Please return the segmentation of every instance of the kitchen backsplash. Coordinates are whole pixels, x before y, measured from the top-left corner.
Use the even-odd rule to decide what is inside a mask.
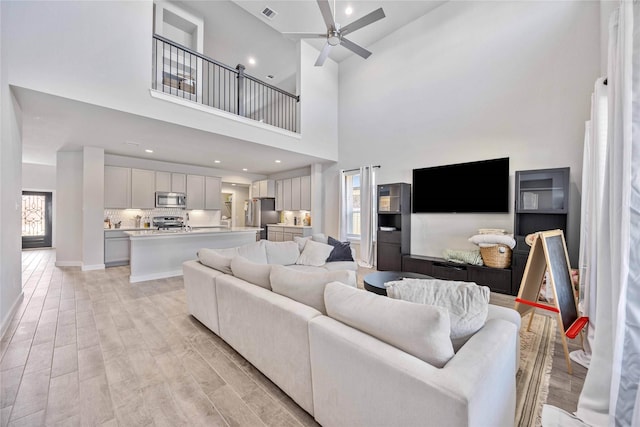
[[[304,224],[304,220],[307,214],[309,214],[309,218],[311,218],[311,214],[310,211],[281,211],[280,216],[280,222],[284,223],[288,225],[294,225],[295,222],[297,222],[295,225],[309,225],[311,224]],[[297,217],[297,221],[293,219]]]
[[[136,226],[135,219],[138,215],[142,217],[141,222],[144,222],[144,217],[148,216],[152,217],[157,216],[180,216],[186,219],[186,213],[189,213],[189,226],[203,226],[220,225],[221,215],[220,210],[187,210],[175,208],[157,208],[155,209],[147,209],[143,210],[137,209],[128,209],[124,210],[114,209],[104,209],[104,219],[109,218],[112,224],[121,221],[121,228],[132,228]]]

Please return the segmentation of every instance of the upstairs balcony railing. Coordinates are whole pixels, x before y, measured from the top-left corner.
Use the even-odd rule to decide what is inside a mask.
[[[233,68],[176,43],[159,35],[153,35],[153,56],[154,66],[152,86],[156,90],[241,116],[265,123],[294,132],[298,132],[298,107],[299,97],[267,83],[245,73],[243,64]]]

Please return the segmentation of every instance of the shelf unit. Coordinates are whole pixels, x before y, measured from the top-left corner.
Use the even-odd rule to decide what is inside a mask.
[[[511,292],[513,296],[517,294],[524,271],[530,248],[525,242],[526,235],[535,232],[556,229],[563,230],[566,239],[567,229],[567,221],[569,210],[569,187],[570,167],[562,168],[516,171],[515,180],[515,201],[514,232],[516,243],[512,256],[512,279]]]
[[[402,256],[409,253],[411,248],[410,240],[411,236],[411,202],[410,197],[411,185],[406,183],[383,184],[377,187],[377,218],[378,222],[377,241],[377,270],[402,271]],[[395,228],[389,231],[381,230],[381,228]]]

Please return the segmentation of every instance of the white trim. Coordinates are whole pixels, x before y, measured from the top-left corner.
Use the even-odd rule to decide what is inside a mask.
[[[55,264],[56,267],[80,267],[82,266],[82,262],[80,261],[56,261]]]
[[[129,277],[129,283],[135,283],[139,282],[159,279],[171,277],[182,276],[183,274],[182,268],[181,270],[176,270],[144,275],[132,276]]]
[[[81,270],[84,271],[100,270],[104,270],[105,269],[105,265],[103,262],[102,264],[86,265],[83,264],[81,267]]]
[[[0,338],[4,338],[4,336],[8,329],[9,325],[17,310],[17,309],[24,299],[24,292],[21,290],[20,294],[16,299],[8,313],[5,317],[2,322],[2,326],[0,329]]]
[[[152,97],[191,108],[213,115],[232,120],[286,136],[301,139],[302,137],[300,133],[293,132],[255,120],[240,116],[195,102],[159,91],[155,89],[149,89],[150,93]]]

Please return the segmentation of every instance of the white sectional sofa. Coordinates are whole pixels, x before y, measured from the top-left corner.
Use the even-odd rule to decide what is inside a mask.
[[[287,262],[287,257],[269,251],[290,251],[294,248],[265,242],[226,253],[231,260],[229,272],[223,272],[205,265],[198,260],[184,262],[183,267],[189,312],[229,344],[324,426],[512,426],[515,412],[515,373],[517,369],[517,348],[520,317],[512,310],[491,306],[486,324],[454,354],[449,335],[449,317],[445,309],[395,300],[355,288],[355,271],[330,271],[325,265],[285,267],[258,262],[263,250],[267,259]],[[435,352],[436,361],[428,364],[422,354],[424,346]],[[318,287],[318,277],[324,274],[326,278],[339,277],[339,281]],[[296,293],[299,288],[310,289],[311,297]],[[245,280],[250,274],[258,284]],[[244,254],[253,259],[247,263]]]

